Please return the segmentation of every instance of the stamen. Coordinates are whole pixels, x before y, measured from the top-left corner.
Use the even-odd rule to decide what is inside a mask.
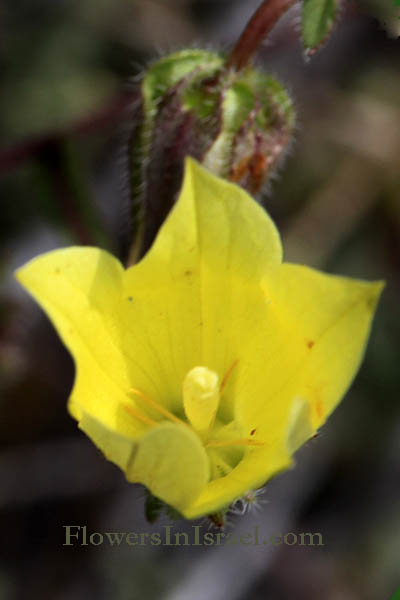
[[[220,394],[221,396],[225,388],[229,378],[232,372],[238,363],[238,359],[236,359],[226,373],[221,383],[220,390]]]
[[[161,405],[135,388],[131,388],[131,392],[141,398],[164,416],[173,421],[180,424],[187,426],[187,423],[177,417]]]
[[[246,438],[231,440],[209,440],[205,445],[205,447],[214,447],[237,446],[265,446],[264,442]]]
[[[155,425],[158,423],[151,418],[144,415],[137,411],[133,408],[129,406],[124,404],[123,407],[129,414],[138,420],[148,425]]]

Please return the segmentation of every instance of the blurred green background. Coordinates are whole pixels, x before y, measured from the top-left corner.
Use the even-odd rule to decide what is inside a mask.
[[[129,233],[129,208],[122,140],[129,129],[135,79],[150,59],[187,45],[229,49],[259,2],[255,0],[19,0],[2,0],[0,7],[0,271],[2,275],[0,293],[0,599],[76,600],[89,598],[121,600],[152,599],[251,600],[374,600],[389,599],[400,584],[400,404],[399,400],[400,176],[400,22],[390,0],[347,5],[328,45],[308,63],[302,57],[297,8],[284,18],[259,53],[259,64],[288,86],[298,109],[298,132],[285,164],[266,192],[264,202],[281,230],[287,259],[344,275],[387,280],[363,366],[351,389],[318,438],[299,451],[296,469],[278,477],[267,486],[262,510],[234,520],[230,531],[247,532],[257,525],[267,535],[278,532],[321,532],[325,546],[128,547],[65,547],[63,525],[87,525],[89,531],[159,531],[160,523],[150,527],[143,519],[143,489],[125,482],[123,474],[104,459],[66,413],[66,402],[74,377],[73,363],[41,311],[13,279],[13,270],[40,252],[72,244],[97,244],[121,256]],[[175,530],[190,531],[190,523],[178,522]]]

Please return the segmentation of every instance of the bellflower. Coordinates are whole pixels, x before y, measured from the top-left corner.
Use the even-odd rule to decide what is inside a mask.
[[[182,192],[149,251],[139,263],[125,270],[117,259],[99,248],[75,247],[53,251],[35,258],[17,272],[17,278],[42,306],[75,360],[76,378],[69,402],[70,413],[107,458],[120,466],[129,481],[142,483],[155,495],[190,519],[221,510],[293,463],[293,453],[323,425],[347,390],[361,362],[382,284],[324,274],[305,266],[283,263],[280,236],[268,215],[243,189],[208,172],[193,160],[187,158]]]

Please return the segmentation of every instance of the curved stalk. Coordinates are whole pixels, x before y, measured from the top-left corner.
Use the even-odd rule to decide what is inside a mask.
[[[298,1],[296,0],[265,0],[251,18],[235,46],[228,60],[227,66],[238,71],[244,68],[249,62],[259,46],[281,17],[285,13]]]

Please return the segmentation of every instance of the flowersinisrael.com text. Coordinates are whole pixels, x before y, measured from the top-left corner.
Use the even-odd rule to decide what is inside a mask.
[[[317,532],[308,532],[296,533],[292,532],[264,535],[257,524],[251,531],[245,533],[225,532],[220,531],[216,532],[207,531],[205,526],[200,525],[192,526],[190,532],[180,532],[174,531],[174,527],[170,525],[160,527],[162,531],[154,532],[89,532],[86,525],[64,525],[64,546],[99,546],[103,545],[116,546],[126,545],[133,546],[159,545],[172,546],[245,545],[270,545],[277,546],[281,545],[296,546],[324,546],[322,534]]]

